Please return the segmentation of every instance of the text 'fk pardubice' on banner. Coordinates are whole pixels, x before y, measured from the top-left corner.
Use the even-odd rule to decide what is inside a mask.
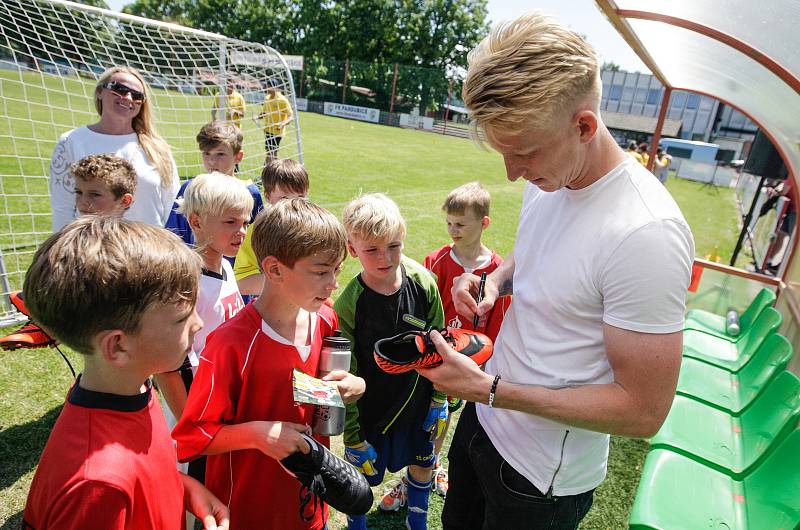
[[[329,102],[324,102],[324,114],[334,116],[370,122],[375,123],[379,123],[380,114],[380,110],[378,109]]]

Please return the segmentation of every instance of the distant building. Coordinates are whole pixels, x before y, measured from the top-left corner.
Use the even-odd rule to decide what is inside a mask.
[[[667,136],[675,136],[682,139],[706,142],[714,142],[718,137],[740,139],[747,143],[755,137],[758,126],[743,114],[711,97],[677,90],[672,93],[666,118],[674,121],[669,124]],[[650,74],[621,71],[602,70],[601,75],[603,90],[600,109],[610,113],[619,113],[652,118],[643,126],[640,120],[629,122],[640,124],[639,130],[630,130],[626,132],[619,129],[612,131],[620,142],[627,139],[648,140],[652,132],[652,126],[657,118],[664,88],[656,77]],[[682,124],[677,134],[668,134],[673,132],[678,121]]]

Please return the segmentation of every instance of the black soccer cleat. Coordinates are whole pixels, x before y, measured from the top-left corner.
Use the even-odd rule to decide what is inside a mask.
[[[279,462],[298,479],[302,486],[300,493],[301,498],[300,515],[304,521],[311,520],[316,510],[318,502],[325,502],[337,511],[350,515],[364,515],[371,509],[373,502],[372,491],[365,477],[352,465],[332,453],[314,438],[301,434],[312,450],[307,454],[296,452]],[[314,502],[310,516],[305,513],[308,502]]]

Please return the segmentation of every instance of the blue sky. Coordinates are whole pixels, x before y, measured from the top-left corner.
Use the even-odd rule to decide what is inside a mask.
[[[580,33],[585,35],[597,51],[601,61],[614,61],[626,70],[648,72],[648,70],[604,16],[592,0],[488,0],[489,18],[495,23],[502,20],[514,18],[533,9],[538,9],[554,16],[562,22]],[[112,9],[121,10],[123,6],[132,2],[128,0],[106,0]],[[286,50],[290,55],[292,50]]]

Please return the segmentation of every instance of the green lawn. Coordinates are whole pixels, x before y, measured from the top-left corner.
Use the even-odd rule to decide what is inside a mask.
[[[306,164],[311,175],[311,198],[339,214],[345,203],[362,192],[388,192],[398,203],[408,222],[407,255],[419,260],[432,249],[448,241],[440,205],[450,188],[471,180],[479,180],[493,193],[492,223],[485,237],[486,244],[504,255],[512,249],[523,184],[507,182],[499,155],[481,150],[467,140],[301,113],[301,127]],[[35,240],[49,227],[45,180],[21,179],[20,174],[46,174],[45,161],[59,130],[52,123],[80,125],[92,116],[88,110],[79,115],[70,115],[61,109],[71,102],[51,99],[49,107],[43,103],[48,93],[27,88],[7,79],[8,72],[0,74],[0,167],[0,194],[20,194],[19,198],[4,198],[5,211],[0,207],[0,244],[6,255],[13,255],[13,247]],[[16,528],[38,457],[59,410],[70,381],[69,371],[54,350],[0,352],[0,528]],[[588,529],[624,528],[648,445],[645,441],[613,437],[608,478],[596,492],[595,504],[581,528]],[[720,252],[730,254],[736,233],[736,216],[732,190],[710,191],[695,183],[671,179],[668,188],[678,201],[695,233],[698,255],[704,255],[717,246]],[[197,170],[199,160],[189,153],[196,130],[172,115],[162,130],[171,142],[181,135],[182,157],[177,157],[185,175]],[[52,141],[19,141],[18,137],[30,137],[33,126],[21,120],[29,116],[52,125],[43,129],[52,133]],[[261,156],[260,134],[251,124],[244,127],[252,149],[246,169],[251,173]],[[375,515],[370,517],[370,528],[404,528],[403,517]],[[441,499],[432,495],[430,527],[440,528]],[[345,284],[357,271],[357,261],[348,258],[339,279]],[[206,101],[196,102],[201,108],[182,111],[205,116]],[[23,97],[37,98],[38,104],[27,108],[19,104]],[[20,253],[19,270],[24,271],[26,254]],[[67,352],[74,365],[79,365],[78,355]],[[12,214],[21,212],[39,213],[19,218]],[[342,519],[338,514],[331,528],[337,528]],[[26,199],[25,194],[40,195],[33,202]],[[3,99],[14,93],[19,101]],[[19,275],[11,279],[19,286]]]

